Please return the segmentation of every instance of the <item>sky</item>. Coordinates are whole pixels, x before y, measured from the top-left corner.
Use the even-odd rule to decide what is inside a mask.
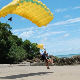
[[[33,43],[44,44],[44,49],[45,47],[48,54],[49,52],[49,55],[60,55],[75,54],[80,53],[80,0],[39,0],[48,7],[53,14],[54,15],[54,19],[45,27],[46,26],[39,27],[37,26],[33,23],[27,19],[24,18],[18,15],[14,14],[8,14],[5,18],[3,17],[0,18],[0,22],[5,23],[7,22],[9,24],[12,28],[12,30],[11,30],[13,34],[19,36],[17,37],[22,38],[23,41],[27,39],[31,41]],[[11,0],[0,0],[0,9],[9,3],[13,1]],[[8,22],[6,21],[11,17],[13,18],[12,22],[8,21]],[[40,52],[43,51],[42,49]]]

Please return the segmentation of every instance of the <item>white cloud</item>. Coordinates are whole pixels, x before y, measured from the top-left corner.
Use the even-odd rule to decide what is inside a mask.
[[[80,17],[72,19],[71,19],[64,21],[58,22],[51,24],[47,25],[50,26],[57,25],[55,26],[61,25],[73,23],[80,22]]]
[[[59,40],[48,41],[48,45],[52,45],[53,47],[54,48],[58,48],[56,49],[60,48],[64,48],[62,49],[66,48],[64,49],[69,48],[73,48],[80,47],[80,38],[75,38],[73,39],[63,40],[61,40],[57,39]]]
[[[67,15],[63,17],[67,18],[70,18],[72,16],[69,15]]]
[[[79,9],[80,7],[80,6],[77,6],[72,9]]]
[[[46,44],[48,42],[49,38],[47,37],[43,37],[45,38],[40,38],[42,39],[38,42]]]
[[[21,32],[29,30],[32,30],[36,28],[34,26],[29,28],[17,29],[12,31],[13,33],[16,32]]]
[[[77,6],[73,8],[69,8],[71,7],[61,9],[61,8],[55,10],[56,14],[57,13],[61,12],[62,14],[62,12],[74,9],[80,9],[80,6]]]
[[[52,32],[48,32],[40,35],[34,36],[38,38],[45,37],[57,34],[64,33],[66,32],[64,31],[56,31]]]
[[[54,54],[52,55],[56,54],[55,55],[59,54],[57,55],[62,54],[73,54],[80,53],[80,38],[73,38],[75,39],[64,40],[66,41],[62,40],[64,41],[58,40],[56,40],[52,42],[53,41],[50,42],[49,40],[48,45],[50,47],[47,47],[47,52],[49,50],[50,54]],[[50,49],[48,49],[48,48],[49,48]]]
[[[64,50],[62,49],[59,50],[60,52]]]
[[[62,36],[61,35],[60,39],[63,38],[67,37],[71,34],[66,34]]]
[[[65,51],[69,51],[74,49],[72,48],[69,48],[65,49]]]
[[[40,45],[41,44],[44,44],[44,48],[46,48],[46,45],[48,47],[47,43],[48,39],[47,37],[43,37],[45,38],[40,38],[42,39],[38,41]]]
[[[75,39],[71,39],[63,41],[55,41],[55,45],[58,46],[62,46],[64,48],[73,48],[80,47],[80,38],[73,38]]]
[[[42,43],[45,43],[48,39],[49,38],[45,37],[39,41]]]
[[[19,35],[19,33],[14,33],[14,35]]]
[[[19,20],[25,20],[27,18],[22,18]]]
[[[65,9],[56,9],[55,12],[58,12],[56,13],[67,11],[67,8],[63,8]]]
[[[34,32],[32,31],[27,31],[29,32],[24,32],[19,35],[19,37],[24,38],[22,39],[28,38],[32,36]]]
[[[80,50],[80,47],[78,47],[73,50]]]
[[[40,27],[42,28],[36,27],[32,26],[34,27],[32,27],[20,29],[17,29],[12,31],[14,34],[24,32],[31,31],[35,31],[36,34],[37,32],[37,37],[35,34],[35,37],[40,38],[41,37],[45,37],[56,34],[63,33],[59,31],[52,32],[51,29],[52,31],[52,28],[58,28],[55,26],[59,26],[59,27],[63,25],[70,25],[72,23],[80,22],[80,17],[77,18],[71,19],[64,21],[57,22],[52,24],[50,24],[46,27]],[[55,27],[50,27],[50,26],[54,26]],[[45,34],[45,32],[46,32],[46,33]],[[50,32],[50,31],[51,31],[51,32]]]
[[[63,52],[68,52],[72,51],[70,52],[74,51],[72,52],[79,50],[80,48],[80,47],[76,47],[78,48],[72,48],[60,49],[57,50],[57,49],[52,50],[52,52],[61,52],[63,55]],[[68,53],[71,54],[73,53]]]
[[[62,37],[67,37],[71,34],[66,34]]]

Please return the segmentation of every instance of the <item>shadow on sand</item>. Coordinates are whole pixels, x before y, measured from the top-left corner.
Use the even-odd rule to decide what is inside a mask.
[[[2,79],[13,79],[25,77],[33,76],[38,75],[42,75],[50,73],[54,73],[52,72],[39,72],[37,73],[33,73],[23,74],[13,75],[4,77],[0,77]]]

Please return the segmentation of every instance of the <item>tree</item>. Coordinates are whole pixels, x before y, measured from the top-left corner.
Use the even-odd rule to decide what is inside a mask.
[[[18,36],[14,35],[12,35],[13,41],[18,45],[16,46],[21,46],[23,42],[22,39],[23,38],[18,38]]]
[[[32,58],[36,57],[37,53],[39,53],[39,49],[37,47],[37,43],[32,43],[28,40],[26,39],[23,43],[23,47],[26,51],[27,54],[28,52],[27,57],[29,59],[34,59]]]
[[[12,35],[11,31],[10,30],[12,29],[9,24],[4,23],[0,23],[0,63],[11,63],[15,61],[16,62],[21,59],[21,61],[24,57],[25,59],[26,53],[26,52],[22,47],[22,43],[23,43],[22,39],[17,37],[16,35]]]
[[[16,45],[18,44],[14,43],[13,44],[9,50],[8,59],[11,59],[13,61],[10,63],[15,63],[13,62],[18,63],[19,60],[22,60],[26,58],[27,53],[26,52],[22,47]]]
[[[1,23],[0,21],[0,62],[5,62],[3,61],[7,59],[6,58],[7,54],[5,53],[8,53],[11,46],[10,43],[10,41],[8,41],[8,37],[12,35],[11,30],[10,32],[11,28],[10,25],[5,23]]]
[[[10,30],[12,29],[9,24],[5,23],[1,23],[0,21],[0,63],[15,63],[13,62],[18,63],[18,61],[25,59],[29,58],[27,59],[33,59],[35,56],[36,58],[36,56],[39,51],[40,50],[36,47],[37,45],[37,43],[32,43],[28,40],[26,39],[23,43],[22,38],[18,38],[18,36],[12,34],[12,32]]]
[[[38,48],[37,47],[37,43],[33,43],[31,44],[31,48],[30,52],[32,56],[30,57],[35,58],[37,56],[37,52],[38,54],[40,49]]]
[[[27,57],[28,59],[30,57],[30,53],[31,43],[30,41],[26,39],[23,43],[23,45],[22,45],[24,49],[24,51],[25,49],[27,54],[28,52]]]
[[[27,51],[25,52],[30,52],[31,44],[31,42],[30,41],[26,39],[23,43],[23,48]]]

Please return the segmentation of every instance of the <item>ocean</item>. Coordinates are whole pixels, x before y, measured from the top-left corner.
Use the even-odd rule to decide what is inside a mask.
[[[72,54],[64,55],[56,55],[56,57],[60,58],[67,57],[65,58],[70,58],[77,55],[80,55],[80,53],[76,54]]]

